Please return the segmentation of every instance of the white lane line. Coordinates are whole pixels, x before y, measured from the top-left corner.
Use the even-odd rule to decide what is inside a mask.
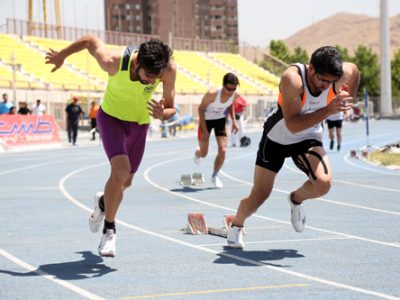
[[[385,191],[394,192],[399,192],[400,194],[400,190],[399,189],[395,189],[377,186],[368,185],[364,184],[356,183],[349,181],[340,180],[336,179],[333,179],[333,182],[336,182],[344,184],[349,185],[355,186],[363,188],[373,189]],[[303,172],[299,171],[299,170],[285,164],[284,167],[292,171],[293,172],[301,174],[305,174]]]
[[[28,166],[17,168],[11,169],[6,171],[0,172],[0,176],[12,173],[26,170],[38,167],[41,167],[46,165],[58,163],[62,162],[60,159],[59,161],[55,161],[44,163],[36,164]]]
[[[385,299],[394,300],[400,300],[400,298],[374,291],[364,289],[345,284],[340,283],[301,273],[277,267],[272,266],[253,260],[241,257],[228,253],[218,251],[203,247],[164,235],[139,227],[130,224],[116,219],[116,223],[131,229],[154,237],[172,242],[184,246],[212,254],[226,257],[238,261],[257,266],[282,273],[316,282],[318,283],[327,285],[352,291]],[[75,171],[68,174],[60,181],[59,186],[60,189],[67,199],[87,211],[91,211],[92,210],[82,204],[68,193],[64,186],[66,180],[75,174],[82,171],[98,166],[99,164],[91,166],[88,166]],[[182,158],[178,159],[170,160],[152,166],[144,171],[144,176],[149,183],[160,189],[178,196],[178,193],[172,192],[154,183],[148,176],[148,172],[152,169],[163,164],[170,163],[174,161],[182,160]],[[195,199],[198,202],[204,202],[199,200]],[[211,205],[211,203],[207,203],[207,205]]]
[[[151,180],[148,175],[151,170],[158,167],[162,165],[169,164],[177,161],[187,159],[184,157],[168,160],[159,163],[152,166],[145,170],[144,175],[145,179],[151,184],[157,188],[161,190],[174,195],[178,197],[184,198],[191,201],[209,206],[214,207],[233,212],[236,212],[236,209],[231,208],[206,201],[197,199],[193,197],[187,195],[172,191],[159,185]],[[339,232],[332,231],[310,226],[306,227],[313,230],[330,234],[338,235],[355,239],[362,241],[391,247],[400,248],[400,246],[394,243],[385,242],[348,234]],[[280,220],[256,214],[253,214],[252,216],[266,220],[283,224],[291,225],[290,222]],[[222,173],[233,181],[240,182],[246,185],[252,185],[252,183],[233,177],[227,174],[222,171],[219,171]],[[280,192],[286,194],[290,193],[288,191],[282,190],[274,188],[274,191]]]
[[[251,244],[263,244],[284,243],[290,243],[307,242],[322,241],[337,240],[341,240],[350,239],[352,238],[344,237],[340,237],[334,236],[336,237],[331,237],[326,237],[317,238],[301,239],[281,240],[273,240],[253,241],[246,241],[246,245]],[[214,243],[212,244],[200,244],[200,246],[205,246],[203,247],[212,246],[224,246],[227,244],[225,243]],[[248,229],[247,226],[246,229]]]
[[[323,198],[316,198],[311,201],[320,201],[335,204],[337,205],[351,207],[366,210],[382,213],[387,214],[400,216],[400,212],[384,210],[380,209],[374,208],[343,202],[336,201]],[[237,179],[233,177],[227,174],[226,174],[222,171],[221,173],[232,180],[236,180]],[[291,167],[285,165],[285,167],[293,171],[294,172],[296,172],[303,173]],[[400,192],[400,190],[391,190],[396,192]],[[380,188],[383,190],[387,191],[387,189],[385,188]],[[279,190],[274,188],[274,190],[279,191]],[[365,186],[371,188],[373,188],[369,186]],[[287,190],[286,193],[288,193]],[[356,185],[358,184],[353,184]]]
[[[57,278],[53,275],[51,275],[41,270],[36,268],[29,264],[16,257],[4,250],[0,248],[0,255],[1,255],[14,263],[27,270],[35,273],[51,281],[80,295],[89,299],[98,300],[104,299],[97,295],[87,291],[81,288],[66,281]]]
[[[353,162],[350,161],[350,155],[346,154],[344,157],[345,162],[352,166],[356,167],[357,168],[367,170],[376,173],[384,174],[394,176],[400,176],[400,172],[395,171],[395,170],[391,172],[382,170],[376,169],[370,167],[362,166]]]

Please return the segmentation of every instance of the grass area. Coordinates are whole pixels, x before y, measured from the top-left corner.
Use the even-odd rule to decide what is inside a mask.
[[[384,166],[395,166],[400,167],[400,154],[398,153],[391,153],[376,151],[369,153],[368,158],[369,161],[376,163],[378,163]]]

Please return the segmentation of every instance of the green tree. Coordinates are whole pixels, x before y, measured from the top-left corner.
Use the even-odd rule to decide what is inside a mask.
[[[290,63],[291,56],[289,48],[286,45],[282,40],[271,40],[270,45],[270,54],[275,57],[287,63]]]
[[[352,62],[352,58],[350,56],[348,52],[348,49],[346,48],[341,47],[340,45],[338,45],[334,46],[338,49],[341,54],[343,62],[344,61]]]
[[[360,84],[359,91],[363,91],[366,87],[370,96],[378,96],[380,91],[379,82],[379,73],[378,58],[377,54],[373,53],[371,48],[367,48],[364,46],[360,45],[356,50],[352,61],[357,65],[360,71],[361,75],[361,80]]]
[[[306,51],[300,47],[296,47],[293,55],[291,55],[290,59],[291,61],[289,62],[294,63],[299,62],[304,64],[308,64],[309,62],[309,57]]]
[[[394,57],[391,63],[391,74],[392,86],[392,90],[393,96],[400,96],[400,50],[397,50],[394,55]]]

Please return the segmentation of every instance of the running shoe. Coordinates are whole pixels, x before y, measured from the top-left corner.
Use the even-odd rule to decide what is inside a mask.
[[[242,249],[244,248],[244,244],[243,240],[244,228],[242,227],[232,226],[228,229],[227,238],[227,242],[229,247],[233,248]]]
[[[291,200],[291,193],[289,193],[288,197],[288,201],[291,207],[291,222],[293,227],[296,232],[300,232],[304,231],[305,227],[306,218],[303,206],[303,204],[294,204]]]
[[[102,192],[97,192],[94,198],[95,203],[94,210],[92,214],[89,219],[89,227],[92,233],[98,232],[99,229],[103,222],[105,214],[104,213],[101,209],[99,205],[100,198],[102,197],[104,193]]]
[[[197,156],[197,151],[199,151],[199,147],[198,146],[194,154],[194,163],[198,165],[201,163],[201,157]]]
[[[112,229],[107,229],[105,233],[102,236],[100,244],[98,248],[99,254],[100,256],[105,257],[115,257],[116,253],[116,235],[114,230]]]
[[[214,187],[219,189],[223,188],[223,184],[221,180],[217,177],[219,176],[212,176],[212,180],[211,180],[214,186]]]

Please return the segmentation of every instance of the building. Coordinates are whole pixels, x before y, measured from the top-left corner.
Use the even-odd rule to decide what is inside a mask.
[[[237,0],[105,0],[105,22],[106,30],[133,33],[158,35],[163,41],[167,42],[172,36],[181,38],[211,40],[219,40],[230,41],[235,44],[238,44],[238,21]]]

